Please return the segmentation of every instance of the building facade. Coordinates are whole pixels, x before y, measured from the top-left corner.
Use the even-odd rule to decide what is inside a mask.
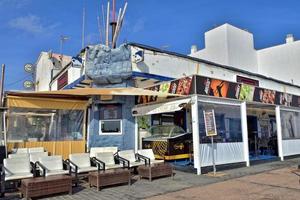
[[[193,77],[194,92],[184,94],[191,99],[188,107],[179,114],[172,110],[166,110],[162,113],[150,114],[150,125],[154,125],[159,117],[159,123],[177,123],[179,118],[184,129],[193,132],[194,165],[201,173],[201,168],[212,164],[210,146],[207,140],[203,126],[203,111],[209,108],[216,112],[216,121],[218,136],[214,152],[218,165],[244,162],[248,167],[251,160],[268,160],[278,158],[282,160],[287,156],[300,154],[300,137],[298,133],[300,121],[300,112],[299,105],[300,87],[296,79],[298,72],[297,62],[298,42],[289,39],[287,44],[261,50],[254,50],[252,34],[226,24],[206,33],[206,46],[204,50],[196,51],[194,46],[191,56],[180,54],[134,43],[125,44],[116,49],[110,49],[101,45],[90,46],[84,49],[76,58],[81,63],[76,65],[71,62],[52,78],[48,84],[51,90],[90,87],[99,88],[138,87],[158,90],[162,87],[156,85],[168,84],[168,93],[180,91],[177,87],[182,77]],[[121,149],[137,149],[139,145],[139,131],[138,117],[133,116],[132,109],[135,108],[136,98],[127,96],[117,97],[106,95],[91,98],[87,123],[87,132],[88,148],[95,146],[117,146]],[[293,74],[287,75],[281,72],[282,66]],[[147,105],[157,103],[145,101]],[[71,76],[75,70],[79,73]],[[172,84],[177,86],[170,89]]]

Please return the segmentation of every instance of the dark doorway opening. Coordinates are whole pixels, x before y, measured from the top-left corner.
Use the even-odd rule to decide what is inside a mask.
[[[258,116],[247,116],[248,133],[249,153],[249,157],[250,161],[261,160],[272,160],[277,159],[278,155],[277,138],[276,124],[276,120],[274,115],[262,114],[266,116],[261,117],[263,116],[262,115]]]

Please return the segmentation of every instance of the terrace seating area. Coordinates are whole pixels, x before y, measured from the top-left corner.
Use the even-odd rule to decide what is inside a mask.
[[[72,186],[78,186],[80,178],[87,180],[90,186],[95,186],[100,191],[100,187],[126,183],[130,185],[132,176],[146,177],[150,179],[162,176],[172,176],[173,174],[171,166],[162,160],[156,160],[153,153],[152,149],[142,150],[136,152],[133,150],[125,150],[119,151],[117,147],[92,147],[89,153],[80,153],[70,154],[68,159],[64,160],[61,155],[51,155],[43,148],[25,148],[13,149],[4,160],[0,175],[1,180],[0,185],[1,197],[8,191],[6,185],[13,185],[20,190],[22,196],[28,198],[64,192],[72,193]],[[169,173],[160,173],[155,171],[160,171],[162,170]],[[57,189],[57,183],[60,183],[60,189]],[[41,189],[37,190],[38,186]]]

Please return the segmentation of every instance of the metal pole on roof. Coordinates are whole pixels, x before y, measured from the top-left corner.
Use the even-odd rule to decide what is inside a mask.
[[[109,44],[109,28],[110,14],[110,3],[108,0],[107,7],[107,11],[106,15],[107,13],[106,20],[106,43],[105,43],[108,48]]]
[[[85,7],[83,7],[83,11],[82,26],[82,50],[84,48],[85,44]]]
[[[0,89],[0,107],[3,107],[3,96],[4,84],[5,70],[5,64],[2,64],[1,69],[1,74]]]

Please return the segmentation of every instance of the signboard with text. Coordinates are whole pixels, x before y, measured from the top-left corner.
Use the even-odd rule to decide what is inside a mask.
[[[216,124],[215,119],[214,110],[206,110],[204,111],[203,112],[204,116],[205,128],[206,132],[206,136],[215,136],[217,135]]]

